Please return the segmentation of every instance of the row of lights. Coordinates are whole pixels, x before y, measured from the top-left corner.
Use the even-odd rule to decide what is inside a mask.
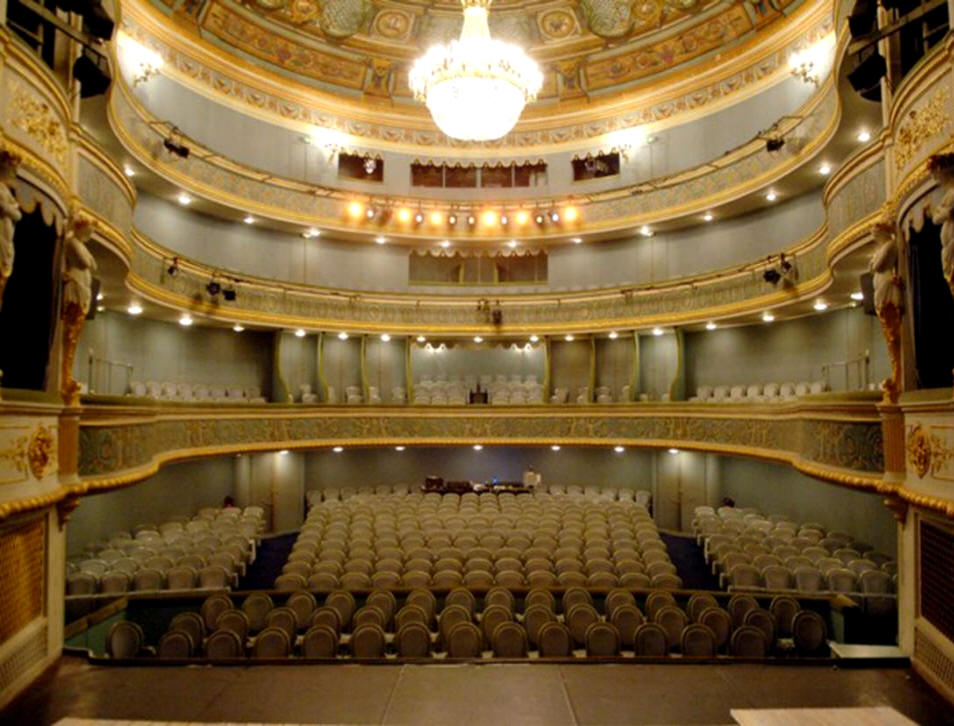
[[[613,447],[614,453],[621,454],[625,452],[625,447],[621,445],[617,445]],[[472,444],[472,449],[477,452],[484,450],[484,444]],[[332,448],[332,453],[341,453],[345,450],[343,446],[337,445]],[[405,445],[398,445],[393,448],[398,452],[403,452],[407,449]],[[561,446],[555,444],[550,447],[552,451],[556,452],[561,450]],[[671,448],[668,450],[670,454],[675,454],[680,453],[678,449]],[[284,449],[277,452],[281,455],[287,455],[290,450]]]
[[[432,227],[454,227],[461,223],[469,227],[507,227],[512,224],[523,227],[532,222],[541,227],[551,224],[567,223],[572,225],[580,220],[579,208],[571,205],[562,208],[538,209],[532,211],[520,209],[512,214],[489,209],[478,212],[474,211],[459,214],[453,211],[445,213],[436,209],[426,213],[421,208],[416,211],[406,206],[394,210],[389,206],[378,206],[354,200],[347,204],[347,216],[356,223],[367,222],[387,223],[393,216],[402,225],[422,226],[426,223]]]
[[[824,160],[819,166],[817,170],[820,175],[827,176],[833,171],[831,164]],[[857,141],[861,143],[867,143],[871,138],[871,133],[866,129],[861,129],[856,136]],[[777,190],[770,188],[765,195],[766,202],[774,202],[779,198],[779,194]],[[708,222],[715,219],[710,211],[702,218]]]

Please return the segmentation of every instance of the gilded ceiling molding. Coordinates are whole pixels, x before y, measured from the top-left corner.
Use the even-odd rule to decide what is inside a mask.
[[[688,69],[680,75],[666,75],[666,90],[641,87],[621,98],[619,93],[585,97],[563,114],[550,103],[530,107],[515,131],[498,141],[466,148],[440,134],[430,122],[424,109],[401,100],[386,105],[374,104],[374,94],[365,93],[360,101],[290,81],[287,76],[261,67],[187,32],[143,0],[124,3],[126,29],[135,37],[165,58],[164,73],[200,94],[245,113],[304,132],[314,126],[332,128],[358,139],[357,143],[369,148],[405,150],[409,153],[447,153],[458,157],[473,154],[527,153],[527,148],[542,147],[556,149],[592,147],[594,140],[615,130],[650,125],[655,129],[683,123],[749,97],[788,76],[788,58],[792,50],[832,33],[832,0],[815,3],[805,2],[775,32],[755,34],[756,40],[728,50],[706,70]],[[652,49],[641,49],[647,59]]]
[[[799,112],[804,118],[786,120],[783,130],[808,140],[795,151],[767,152],[762,140],[755,140],[709,163],[666,177],[587,196],[585,202],[579,202],[582,231],[605,231],[625,229],[699,212],[758,190],[809,161],[835,133],[841,122],[841,104],[832,78]],[[107,116],[114,132],[128,151],[163,177],[190,192],[242,211],[298,224],[350,231],[357,229],[347,218],[347,205],[361,194],[284,179],[227,160],[191,141],[191,157],[170,162],[160,152],[167,129],[143,108],[121,82],[111,95]],[[474,204],[515,208],[566,202],[566,196],[499,202],[484,198]],[[374,196],[374,200],[431,208],[448,206],[449,200]],[[536,232],[532,238],[565,237],[568,230]],[[425,234],[400,227],[401,235],[421,236]],[[471,202],[457,200],[457,206]],[[499,239],[499,233],[485,239]]]

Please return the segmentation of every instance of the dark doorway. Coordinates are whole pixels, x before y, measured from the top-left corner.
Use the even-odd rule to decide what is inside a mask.
[[[949,334],[951,323],[954,319],[954,298],[943,276],[941,265],[940,227],[927,220],[922,230],[912,234],[910,241],[911,298],[913,302],[912,318],[914,331],[914,343],[918,388],[940,388],[952,386],[952,370],[954,366],[954,336]]]

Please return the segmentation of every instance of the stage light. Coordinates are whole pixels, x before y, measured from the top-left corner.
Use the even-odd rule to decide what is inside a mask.
[[[829,175],[831,172],[831,166],[827,163],[822,163],[818,170],[821,175]]]
[[[445,249],[450,247],[451,244],[449,240],[444,240],[440,242],[440,246]]]
[[[867,130],[863,130],[858,133],[857,138],[858,142],[865,143],[871,140],[871,134]]]
[[[468,216],[466,221],[468,225],[472,226],[476,223],[476,219],[474,215],[472,215],[472,214]]]
[[[206,290],[210,296],[215,297],[221,292],[222,288],[220,283],[212,279],[206,286]]]
[[[353,201],[348,204],[348,215],[355,219],[359,218],[362,214],[363,210],[363,205],[359,202]]]
[[[492,226],[496,224],[497,220],[497,216],[495,212],[491,210],[486,210],[482,215],[482,223],[486,226]]]
[[[508,248],[515,249],[518,245],[518,241],[516,240],[510,240],[507,244]]]
[[[419,211],[414,216],[414,222],[419,225],[423,223],[425,218],[423,213]]]
[[[525,211],[522,210],[517,212],[515,216],[515,220],[518,225],[524,225],[528,222],[529,218],[529,214]]]
[[[405,207],[403,207],[398,210],[397,217],[400,222],[405,223],[409,222],[412,216],[412,213],[410,209]]]
[[[418,335],[420,336],[417,336],[416,341],[421,344],[425,343],[426,341],[426,337],[422,335]]]
[[[481,451],[483,448],[484,447],[480,444],[476,444],[472,446],[475,451]]]
[[[131,178],[135,176],[136,172],[134,169],[129,166],[125,166],[124,168],[124,172],[125,176]]]
[[[534,218],[536,224],[542,226],[545,222],[545,218],[543,214],[541,213],[537,213]]]
[[[443,215],[438,211],[431,212],[429,220],[431,225],[438,226],[442,223],[443,219]]]
[[[309,239],[315,238],[320,236],[320,230],[314,228],[310,228],[302,233],[302,237]]]
[[[402,445],[397,445],[399,446],[395,446],[395,451],[400,452],[401,452],[405,451],[406,447]]]
[[[503,226],[508,226],[509,224],[509,219],[508,215],[505,214],[500,216],[500,224]]]
[[[87,98],[103,94],[108,90],[111,83],[111,77],[107,60],[104,56],[88,47],[84,47],[82,54],[75,61],[72,68],[73,77],[80,83],[80,98]]]
[[[370,206],[365,210],[365,215],[368,220],[373,220],[377,212],[375,208]]]
[[[549,213],[549,217],[552,222],[557,224],[560,220],[560,216],[558,212],[554,210]]]
[[[475,343],[479,344],[483,342],[483,338],[480,336],[474,336],[473,341]]]
[[[668,453],[672,455],[675,455],[679,453],[679,449],[675,448],[668,448]]]
[[[645,237],[652,237],[654,233],[649,226],[643,225],[640,229],[640,234]]]
[[[859,302],[864,300],[864,295],[862,291],[859,291],[851,293],[850,298],[855,301],[859,301]]]
[[[577,220],[579,213],[577,207],[570,206],[565,209],[563,214],[565,221],[569,222],[573,222]]]
[[[458,219],[456,214],[450,214],[448,217],[448,224],[452,226],[456,225]]]

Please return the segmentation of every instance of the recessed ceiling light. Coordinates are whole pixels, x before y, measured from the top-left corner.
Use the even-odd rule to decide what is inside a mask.
[[[565,337],[565,341],[568,342],[573,342],[575,339],[573,335],[568,333]]]
[[[184,192],[180,192],[177,196],[177,200],[180,205],[186,206],[190,204],[192,200],[190,196]]]
[[[139,303],[134,302],[128,306],[127,311],[130,315],[138,315],[142,313],[143,309]]]
[[[306,331],[300,328],[295,331],[295,336],[299,338],[302,338],[306,336]]]
[[[554,444],[555,445],[551,445],[551,450],[554,451],[558,451],[562,448],[558,445]]]
[[[278,454],[284,456],[289,454],[290,453],[288,449],[283,449],[278,452]]]
[[[399,452],[401,452],[405,451],[406,447],[402,445],[397,445],[399,446],[395,446],[395,450]]]
[[[383,342],[388,342],[391,340],[391,336],[389,334],[385,333],[380,336],[380,340]]]
[[[517,240],[511,240],[507,243],[510,248],[516,248],[518,244]]]
[[[770,202],[776,201],[777,197],[777,193],[773,190],[771,191],[770,191],[765,195],[765,199]]]
[[[187,313],[183,313],[180,317],[178,321],[181,326],[187,327],[192,325],[194,321],[192,317]]]
[[[483,448],[484,447],[480,444],[476,444],[472,446],[475,451],[481,451]]]
[[[473,340],[475,343],[479,343],[483,342],[483,338],[480,336],[474,336]]]
[[[343,332],[339,332],[338,336],[338,339],[343,341],[348,339],[348,333],[341,331]]]
[[[703,217],[704,221],[709,222],[710,222],[714,219],[714,215],[710,212],[707,212]]]
[[[851,293],[850,298],[855,301],[864,301],[864,295],[862,291],[858,291]]]
[[[314,238],[320,236],[320,230],[314,228],[310,228],[305,231],[301,234],[304,238],[309,239]]]
[[[387,239],[386,237],[382,236],[378,236],[376,237],[375,238],[375,242],[380,245],[386,244],[388,240]]]
[[[640,234],[645,237],[652,237],[653,233],[652,229],[648,226],[645,225],[640,228]]]
[[[823,175],[829,175],[831,172],[831,166],[827,162],[823,162],[819,168],[819,173]]]
[[[775,316],[772,313],[768,312],[764,312],[762,316],[762,320],[765,322],[771,322],[775,320]]]
[[[96,301],[99,301],[97,302],[104,300],[105,295],[101,292],[99,292],[96,296]]]
[[[708,331],[714,330],[717,328],[717,324],[713,322],[709,321],[711,322],[707,322],[706,326],[706,330],[710,330]]]
[[[335,453],[340,453],[344,450],[342,446],[336,446],[331,450]]]
[[[611,331],[608,336],[609,338],[614,340],[618,338],[618,333],[615,331]]]
[[[128,165],[124,167],[124,175],[130,178],[134,176],[135,176],[136,172],[133,168]]]
[[[97,312],[105,312],[106,308],[106,307],[102,305],[98,305],[96,308]]]
[[[813,308],[817,311],[823,311],[828,308],[828,304],[822,300],[818,300],[813,304]]]
[[[581,244],[584,240],[580,237],[572,237],[570,241],[575,244]]]
[[[535,335],[531,335],[528,340],[532,343],[535,343],[539,341],[539,336]]]
[[[660,336],[664,334],[664,330],[658,327],[654,327],[652,330],[652,334],[655,336]]]
[[[617,453],[622,453],[625,451],[625,447],[621,446],[622,445],[618,445],[614,447],[614,452]]]
[[[235,333],[243,332],[245,329],[242,325],[238,324],[235,324],[232,328]]]
[[[857,140],[862,143],[865,143],[871,140],[871,136],[870,132],[863,128],[857,135]]]
[[[242,221],[246,224],[252,224],[256,221],[254,217],[250,215],[246,215]]]
[[[426,341],[426,337],[422,335],[418,335],[420,336],[417,336],[416,341],[419,343],[425,343]]]
[[[451,244],[449,240],[444,240],[440,242],[440,246],[443,248],[448,248]]]
[[[679,449],[675,448],[669,448],[668,451],[668,453],[674,455],[679,453]]]

